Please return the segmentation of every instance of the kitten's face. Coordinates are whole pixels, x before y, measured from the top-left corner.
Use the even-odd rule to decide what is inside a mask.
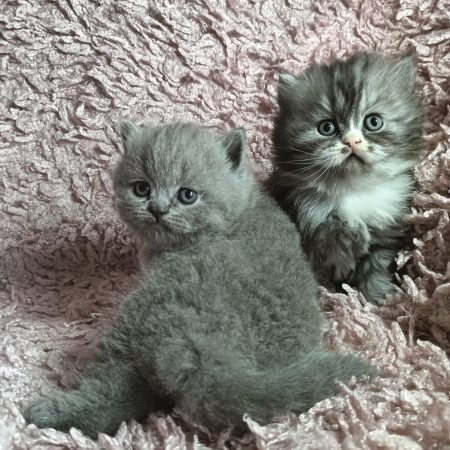
[[[409,58],[387,60],[375,55],[360,54],[345,62],[336,62],[329,66],[318,66],[310,68],[299,78],[284,74],[280,78],[279,92],[280,114],[276,121],[274,136],[277,162],[286,169],[295,171],[298,175],[315,179],[325,176],[357,175],[381,166],[394,160],[415,161],[420,147],[422,124],[421,108],[414,92],[415,69]]]
[[[157,127],[138,127],[128,122],[124,122],[121,127],[125,153],[114,174],[115,203],[122,218],[137,236],[146,241],[155,241],[164,247],[205,232],[221,230],[239,214],[245,201],[245,193],[249,188],[250,183],[246,166],[244,136],[240,129],[221,135],[193,125],[179,124]]]

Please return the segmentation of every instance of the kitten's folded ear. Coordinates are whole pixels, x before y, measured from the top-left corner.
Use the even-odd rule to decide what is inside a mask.
[[[226,133],[222,137],[222,143],[225,149],[227,154],[227,159],[231,162],[233,170],[241,170],[245,168],[247,159],[246,144],[246,139],[245,130],[242,128],[238,128]]]
[[[120,132],[122,139],[123,147],[127,153],[131,147],[131,143],[139,132],[139,127],[132,122],[127,120],[122,120],[120,123]]]

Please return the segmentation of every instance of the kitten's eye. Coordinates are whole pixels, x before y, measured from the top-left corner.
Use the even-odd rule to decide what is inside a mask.
[[[365,117],[364,121],[364,125],[367,130],[372,131],[377,131],[381,129],[384,123],[383,120],[380,115],[376,114],[370,114]]]
[[[317,129],[319,133],[325,136],[331,136],[337,133],[338,128],[337,125],[334,121],[330,120],[324,120],[319,123]]]
[[[133,191],[136,196],[141,197],[145,197],[149,196],[150,192],[150,187],[148,183],[144,181],[138,181],[133,184]]]
[[[198,198],[198,193],[195,191],[191,189],[187,188],[181,188],[178,193],[178,198],[181,203],[186,204],[192,204],[196,202]]]

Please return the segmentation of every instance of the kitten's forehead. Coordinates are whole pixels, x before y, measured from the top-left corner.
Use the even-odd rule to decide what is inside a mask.
[[[323,118],[335,118],[349,127],[353,122],[358,121],[366,114],[375,111],[379,107],[383,108],[399,101],[408,101],[408,96],[412,98],[411,92],[407,89],[400,90],[401,79],[406,73],[401,73],[399,60],[387,60],[375,55],[362,54],[345,61],[337,61],[329,65],[315,66],[306,71],[300,79],[300,91],[299,101],[309,98],[309,107]],[[302,87],[302,78],[306,82]]]
[[[332,116],[338,118],[347,125],[350,126],[352,121],[364,114],[371,100],[371,92],[369,88],[371,73],[371,68],[368,60],[361,58],[356,59],[344,62],[338,62],[328,67],[319,68],[324,72],[327,79],[327,96],[328,107]]]
[[[191,125],[181,124],[172,124],[167,126],[152,128],[143,128],[141,136],[139,150],[137,154],[145,174],[159,185],[169,186],[180,182],[199,181],[204,177],[213,175],[220,166],[225,164],[224,152],[220,148],[217,137],[214,133],[202,128]]]

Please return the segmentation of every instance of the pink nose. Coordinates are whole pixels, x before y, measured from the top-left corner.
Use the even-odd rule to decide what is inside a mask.
[[[361,145],[362,141],[363,140],[356,138],[347,138],[341,141],[353,151],[356,149],[358,149],[360,143]]]

